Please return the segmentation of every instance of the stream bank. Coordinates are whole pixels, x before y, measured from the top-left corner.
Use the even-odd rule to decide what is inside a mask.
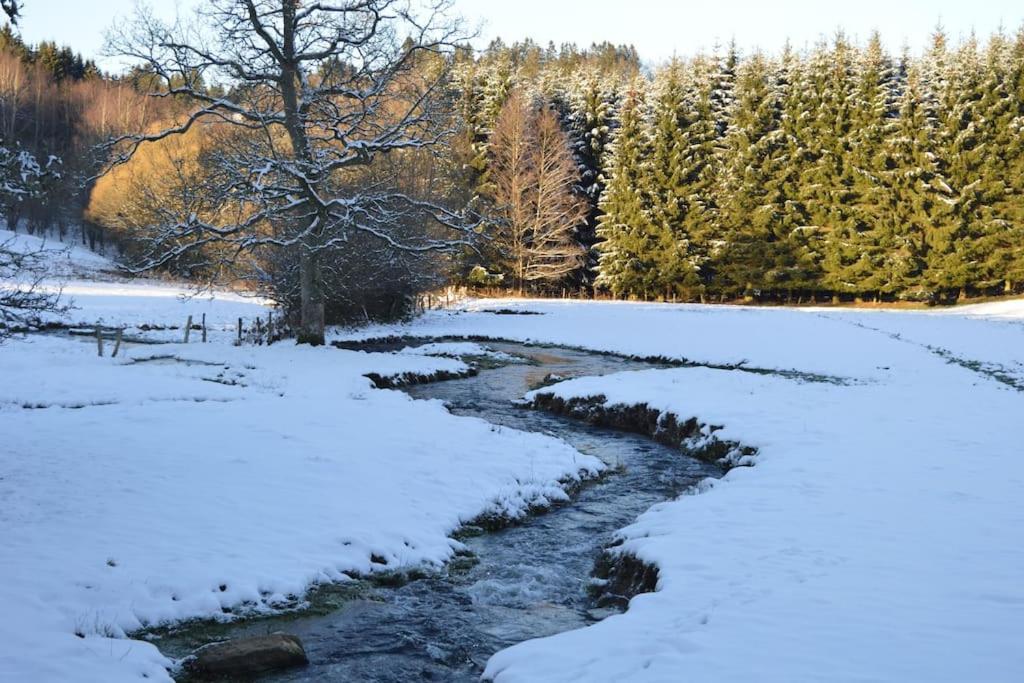
[[[702,479],[723,474],[720,466],[639,434],[598,426],[546,411],[525,409],[520,399],[529,391],[550,382],[552,377],[565,378],[651,368],[650,363],[567,349],[489,342],[486,346],[522,360],[483,368],[476,374],[441,382],[410,384],[406,377],[401,388],[416,399],[441,399],[453,414],[490,421],[494,428],[540,432],[563,439],[582,452],[601,458],[609,467],[608,474],[579,487],[569,502],[512,524],[466,525],[458,535],[465,548],[442,571],[397,577],[393,583],[361,580],[325,594],[339,597],[323,610],[314,599],[312,610],[273,618],[210,626],[211,631],[200,636],[195,629],[163,633],[155,642],[167,655],[181,657],[203,641],[259,635],[284,630],[302,639],[310,665],[269,675],[259,680],[274,681],[350,680],[391,682],[415,680],[477,681],[490,655],[519,642],[585,626],[625,607],[632,594],[654,589],[655,569],[627,559],[613,563],[605,550],[614,543],[615,533],[653,505],[681,495]]]

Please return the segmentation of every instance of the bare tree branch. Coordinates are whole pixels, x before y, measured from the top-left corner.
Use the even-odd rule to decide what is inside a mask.
[[[449,18],[450,0],[345,0],[307,3],[296,0],[211,0],[198,8],[191,22],[164,23],[143,9],[130,23],[108,35],[109,52],[133,59],[163,84],[155,95],[193,105],[177,121],[157,131],[142,131],[110,140],[105,146],[107,170],[127,162],[141,148],[204,126],[236,131],[223,135],[228,142],[206,158],[217,181],[207,189],[216,211],[164,216],[166,222],[153,231],[136,270],[160,267],[196,251],[215,251],[221,270],[229,267],[225,254],[237,260],[271,247],[299,253],[303,281],[301,334],[312,342],[323,341],[323,295],[319,284],[322,252],[334,252],[360,234],[392,253],[422,254],[461,249],[476,237],[475,222],[441,202],[361,180],[374,165],[387,156],[437,149],[453,135],[446,89],[452,50],[463,37],[459,23]],[[433,224],[437,229],[407,230],[410,221]]]

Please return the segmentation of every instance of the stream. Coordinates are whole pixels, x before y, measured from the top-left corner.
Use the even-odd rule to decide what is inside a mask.
[[[474,377],[411,386],[403,389],[417,399],[442,399],[454,414],[479,417],[498,425],[553,435],[617,468],[615,472],[583,487],[571,502],[509,528],[464,539],[475,561],[456,561],[447,571],[395,587],[371,587],[327,614],[297,616],[283,624],[241,623],[226,635],[234,637],[282,629],[303,639],[310,666],[266,676],[262,681],[477,681],[488,658],[496,651],[525,640],[583,627],[609,612],[596,607],[587,589],[595,562],[614,534],[656,503],[676,496],[702,478],[722,475],[721,469],[642,436],[593,427],[570,419],[516,406],[513,402],[540,384],[550,372],[567,378],[649,368],[650,364],[581,351],[489,342],[485,346],[529,360],[482,371]]]

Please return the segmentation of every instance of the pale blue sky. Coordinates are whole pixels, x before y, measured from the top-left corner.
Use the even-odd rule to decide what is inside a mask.
[[[480,26],[481,45],[497,35],[508,41],[530,37],[539,43],[572,41],[584,45],[600,40],[635,44],[644,60],[658,62],[677,54],[684,56],[734,37],[745,51],[757,46],[770,51],[777,50],[788,37],[796,48],[810,44],[823,34],[830,35],[839,27],[861,39],[877,28],[893,52],[905,43],[918,50],[939,20],[954,39],[973,30],[984,37],[1001,25],[1013,32],[1024,20],[1024,3],[1020,0],[847,0],[835,3],[811,0],[727,0],[690,2],[663,0],[456,0],[457,9],[472,26]],[[50,38],[71,46],[89,56],[97,56],[102,46],[104,30],[120,17],[130,14],[136,0],[25,0],[22,36],[31,43]],[[177,6],[189,7],[194,0],[155,0],[151,4],[161,13],[172,17]]]

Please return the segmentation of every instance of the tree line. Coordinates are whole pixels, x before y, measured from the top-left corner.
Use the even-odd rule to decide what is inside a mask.
[[[24,176],[21,163],[0,163],[0,175],[4,181],[28,182],[21,192],[0,194],[0,212],[9,226],[22,225],[32,233],[55,228],[63,237],[69,227],[81,225],[93,185],[92,178],[102,162],[97,146],[111,136],[145,127],[165,114],[169,104],[148,97],[140,79],[144,76],[137,71],[118,77],[103,74],[95,63],[70,49],[51,42],[28,45],[8,23],[0,31],[0,145],[8,161],[31,157],[32,164],[47,171]],[[81,237],[95,248],[109,233],[103,227],[85,221]]]
[[[213,48],[196,42],[185,24],[164,24],[143,10],[112,32],[111,50],[137,65],[113,78],[63,47],[23,45],[12,31],[0,32],[0,132],[6,152],[0,173],[29,168],[3,197],[6,220],[36,228],[82,222],[89,239],[113,239],[132,271],[164,270],[206,282],[241,283],[283,304],[303,341],[322,342],[324,323],[403,315],[420,292],[452,281],[537,294],[605,292],[616,297],[684,301],[865,299],[946,302],[973,295],[1019,293],[1024,283],[1024,32],[952,43],[938,30],[923,55],[888,54],[876,35],[861,46],[841,35],[808,49],[741,55],[733,45],[647,70],[632,47],[602,43],[586,47],[494,42],[480,53],[469,49],[446,0],[425,7],[423,16],[392,15],[397,0],[305,6],[295,0],[214,0],[196,9],[194,20],[220,38]]]
[[[1020,293],[1024,283],[1024,35],[993,35],[982,45],[973,35],[955,46],[937,29],[923,55],[889,55],[876,34],[860,46],[841,34],[808,50],[743,56],[732,46],[671,63],[644,75],[627,50],[601,60],[586,52],[497,43],[465,67],[461,98],[472,141],[468,164],[479,192],[488,197],[490,175],[505,173],[506,160],[494,151],[503,106],[521,96],[558,115],[577,164],[574,192],[588,204],[587,216],[575,226],[575,241],[591,254],[571,279],[621,297],[695,301],[747,299],[798,301],[828,298],[947,302],[968,296]],[[485,269],[506,270],[499,260],[478,264]]]

